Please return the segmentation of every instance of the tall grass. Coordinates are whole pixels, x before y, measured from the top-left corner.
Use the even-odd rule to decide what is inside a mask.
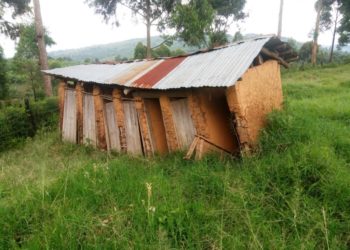
[[[23,148],[0,154],[0,248],[61,249],[264,249],[350,249],[350,81],[350,65],[322,70],[315,69],[284,75],[285,111],[271,114],[267,128],[262,133],[259,152],[254,157],[220,161],[214,156],[209,156],[200,161],[186,161],[178,154],[152,159],[134,158],[124,155],[111,155],[88,148],[61,143],[56,133],[43,132],[25,144]]]

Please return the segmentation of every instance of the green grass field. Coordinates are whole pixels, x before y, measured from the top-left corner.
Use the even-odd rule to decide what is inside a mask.
[[[57,133],[41,133],[18,149],[0,154],[0,249],[28,249],[350,249],[350,64],[340,67],[283,72],[285,102],[284,111],[272,114],[267,129],[262,133],[259,151],[252,158],[218,160],[214,155],[197,162],[182,160],[181,155],[174,154],[166,157],[153,159],[133,158],[123,155],[110,156],[105,153],[74,145],[62,144]]]

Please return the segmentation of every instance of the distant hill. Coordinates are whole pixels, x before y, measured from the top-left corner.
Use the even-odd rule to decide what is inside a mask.
[[[106,60],[113,59],[117,56],[129,58],[133,58],[134,48],[138,42],[142,42],[146,44],[146,38],[137,38],[124,41],[112,43],[93,46],[75,49],[63,50],[50,52],[48,56],[55,58],[70,58],[75,61],[83,61],[88,58],[93,59]],[[188,52],[196,50],[196,48],[185,46],[185,44],[181,42],[174,42],[170,49],[175,49],[180,48]],[[152,45],[153,47],[158,45],[164,40],[160,37],[156,36],[152,38]]]

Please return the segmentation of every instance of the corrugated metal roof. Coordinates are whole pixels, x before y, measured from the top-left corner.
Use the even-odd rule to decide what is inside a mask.
[[[133,87],[147,88],[151,88],[157,83],[160,81],[172,71],[187,58],[185,57],[178,57],[174,58],[171,58],[164,61],[148,72],[139,78],[135,80],[132,84]]]
[[[272,38],[272,36],[266,36],[233,44],[207,52],[199,52],[188,56],[159,60],[143,61],[110,65],[101,64],[97,65],[81,65],[44,71],[46,73],[54,76],[66,78],[84,82],[88,82],[102,84],[113,84],[137,88],[170,89],[200,87],[226,87],[234,85],[237,80],[242,76],[262,49]]]
[[[191,87],[224,87],[234,85],[237,80],[244,74],[269,38],[264,39],[248,41],[237,45],[209,52],[188,57],[177,67],[165,77],[152,87],[158,89],[186,88]]]

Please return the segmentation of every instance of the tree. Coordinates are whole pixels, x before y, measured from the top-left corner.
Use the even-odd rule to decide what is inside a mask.
[[[141,42],[138,42],[134,50],[134,59],[143,59],[147,57],[147,49],[145,45]]]
[[[6,73],[6,62],[4,58],[3,57],[3,50],[0,46],[0,99],[3,99],[7,97],[8,95],[8,89]]]
[[[49,70],[48,61],[46,48],[45,41],[45,33],[41,15],[40,4],[39,0],[33,0],[34,6],[35,22],[36,36],[37,44],[39,51],[39,62],[41,70]],[[44,85],[45,91],[46,96],[52,96],[52,85],[51,78],[48,74],[43,76],[44,81]]]
[[[154,25],[160,30],[162,30],[165,28],[169,14],[172,10],[177,2],[181,0],[85,0],[89,5],[90,7],[94,8],[96,13],[102,15],[105,21],[108,22],[114,19],[114,24],[119,25],[119,22],[117,14],[117,10],[118,6],[125,6],[131,10],[134,14],[142,18],[146,26],[147,40],[146,53],[147,51],[147,58],[151,58],[151,26]]]
[[[17,38],[18,30],[18,26],[15,24],[5,19],[4,14],[6,10],[9,10],[12,14],[12,18],[22,15],[30,10],[29,6],[30,0],[0,0],[0,33],[2,33],[12,38],[13,40],[16,36]]]
[[[282,34],[282,26],[283,16],[284,0],[280,0],[280,9],[279,16],[278,29],[278,33],[277,33],[279,38],[281,38]]]
[[[244,0],[189,0],[188,3],[177,5],[171,19],[170,26],[171,27],[176,29],[177,35],[189,45],[201,47],[201,46],[212,47],[227,43],[227,31],[232,22],[244,19],[246,16],[243,11],[246,1]]]
[[[311,58],[311,62],[314,66],[316,64],[317,60],[318,39],[320,31],[324,31],[330,29],[330,26],[332,22],[331,17],[331,7],[334,1],[335,0],[317,0],[315,4],[315,8],[317,13],[315,27],[313,37],[313,41]]]
[[[235,42],[242,41],[244,38],[240,31],[237,31],[234,35],[232,41],[233,42]]]
[[[335,41],[337,30],[338,23],[339,17],[339,1],[335,1],[333,8],[333,12],[335,12],[334,28],[333,32],[332,41],[331,49],[329,59],[330,64],[333,60],[334,50],[335,45]]]
[[[171,52],[170,48],[167,46],[163,44],[157,48],[153,50],[153,52],[155,55],[155,57],[170,57],[172,53]]]
[[[156,58],[161,57],[167,57],[180,55],[184,54],[184,51],[179,49],[174,51],[171,51],[169,47],[164,44],[161,44],[160,46],[156,48],[151,50],[151,53],[152,57]],[[147,58],[147,49],[145,45],[141,42],[138,42],[134,50],[134,59],[143,59]]]
[[[340,25],[337,31],[338,31],[339,35],[340,35],[339,40],[339,45],[342,46],[343,46],[349,43],[350,41],[350,2],[347,0],[340,0],[339,3],[339,12],[341,13],[342,17],[340,21]]]
[[[22,25],[20,28],[20,34],[19,41],[16,47],[16,52],[14,58],[14,64],[17,72],[24,75],[24,80],[30,83],[34,98],[37,99],[37,89],[39,88],[38,84],[42,81],[42,75],[40,71],[39,62],[39,49],[37,44],[35,24],[34,23],[30,25]],[[52,38],[45,34],[44,36],[45,42],[48,46],[55,44]]]

